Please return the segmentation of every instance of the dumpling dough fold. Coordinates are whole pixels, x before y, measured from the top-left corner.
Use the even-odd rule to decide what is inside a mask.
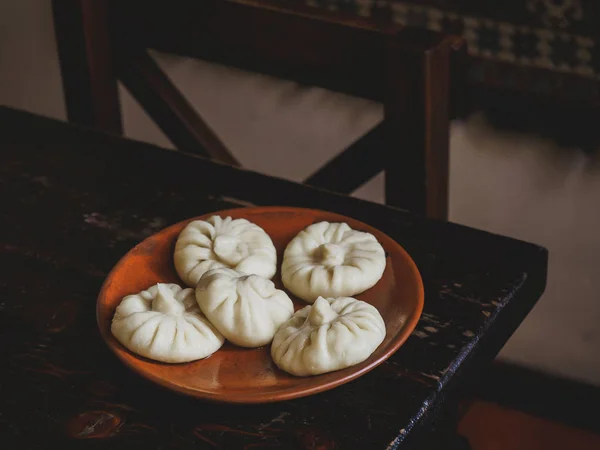
[[[194,288],[204,273],[210,270],[224,267],[235,269],[243,273],[259,275],[270,279],[275,275],[277,258],[276,250],[271,239],[263,229],[245,219],[222,218],[218,216],[213,216],[205,220],[198,220],[190,222],[181,232],[176,243],[174,255],[174,263],[178,274],[187,285]]]
[[[270,343],[275,333],[283,323],[290,319],[294,312],[293,302],[285,292],[276,288],[273,282],[265,278],[255,275],[246,275],[231,269],[222,268],[209,271],[200,280],[196,289],[196,299],[201,309],[214,326],[231,342],[237,345],[245,347],[258,347]]]
[[[155,360],[168,363],[181,363],[206,358],[219,349],[224,344],[224,338],[211,324],[202,313],[196,302],[194,290],[190,288],[183,289],[175,284],[158,284],[137,294],[124,297],[116,310],[112,323],[111,330],[116,339],[127,348],[137,354]]]
[[[278,367],[288,373],[298,376],[318,375],[352,366],[365,360],[372,354],[385,338],[386,330],[384,321],[377,309],[368,303],[350,297],[326,298],[319,297],[314,303],[296,312],[289,321],[282,325],[274,337],[271,348],[271,356]]]
[[[309,226],[298,234],[288,245],[284,253],[281,273],[284,286],[297,296],[311,304],[318,297],[336,297],[356,295],[374,286],[382,276],[386,265],[385,250],[372,234],[354,230],[345,223],[320,222]]]

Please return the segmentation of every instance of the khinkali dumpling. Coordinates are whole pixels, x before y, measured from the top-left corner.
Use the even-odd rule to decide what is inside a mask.
[[[309,226],[298,234],[288,245],[284,253],[281,273],[284,286],[297,296],[311,304],[319,296],[330,297],[351,296],[362,292],[374,286],[382,276],[386,265],[385,251],[372,234],[351,229],[346,223],[320,222]]]
[[[317,375],[349,367],[366,360],[382,342],[386,334],[385,324],[377,309],[368,303],[348,297],[332,298],[327,299],[319,297],[314,303],[296,312],[290,320],[279,328],[272,342],[271,353],[273,360],[280,369],[297,376]]]
[[[273,277],[276,271],[276,265],[277,259],[276,250],[271,239],[263,229],[245,219],[222,218],[218,216],[213,216],[205,221],[201,220],[192,221],[182,231],[177,240],[174,255],[175,267],[180,277],[188,286],[195,287],[197,283],[205,272],[213,269],[225,267],[232,268],[247,274],[255,274],[269,279]]]
[[[196,298],[199,306],[209,320],[230,342],[243,347],[257,347],[265,345],[271,342],[275,333],[283,323],[290,319],[294,312],[293,302],[285,292],[276,288],[273,282],[265,278],[255,275],[245,275],[230,269],[223,268],[210,271],[205,274],[198,283],[196,290]]]
[[[219,349],[224,344],[224,338],[210,323],[201,312],[195,300],[194,290],[190,288],[183,289],[175,284],[158,284],[137,294],[126,296],[117,308],[112,323],[111,331],[119,342],[134,353],[158,361],[170,363],[181,363],[206,358]]]

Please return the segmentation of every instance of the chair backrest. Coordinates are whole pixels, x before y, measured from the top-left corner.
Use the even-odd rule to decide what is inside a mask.
[[[172,0],[168,2],[93,0],[54,0],[54,10],[69,120],[120,132],[116,83],[118,77],[176,146],[187,151],[195,151],[234,164],[236,160],[147,54],[147,48],[203,59],[374,100],[384,103],[385,122],[349,149],[353,157],[335,161],[308,179],[309,184],[350,192],[381,169],[386,169],[386,195],[388,203],[442,218],[447,214],[449,92],[451,56],[461,41],[428,31],[373,23],[367,20],[284,2],[245,0]],[[331,183],[332,176],[342,174],[350,181],[341,190]],[[72,72],[78,72],[85,83],[77,82]],[[78,92],[73,92],[72,83],[79,84]],[[73,50],[76,42],[83,42],[83,46]],[[374,173],[364,173],[365,166]]]

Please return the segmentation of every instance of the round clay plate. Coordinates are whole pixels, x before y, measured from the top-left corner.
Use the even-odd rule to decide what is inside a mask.
[[[383,233],[359,221],[337,214],[316,210],[286,207],[259,207],[227,210],[209,214],[173,225],[148,238],[127,253],[117,264],[104,282],[97,303],[97,319],[102,336],[121,361],[144,377],[169,389],[202,399],[230,403],[261,403],[281,401],[305,396],[328,390],[361,376],[386,360],[404,343],[416,325],[421,314],[424,298],[422,281],[418,270],[409,255],[399,244]],[[116,308],[124,296],[136,293],[159,282],[183,284],[176,273],[173,261],[174,246],[179,233],[191,220],[207,218],[215,214],[223,217],[244,218],[262,227],[271,237],[278,251],[279,267],[285,247],[296,234],[309,225],[320,221],[347,222],[353,229],[373,233],[387,253],[387,265],[382,278],[374,287],[355,297],[376,306],[385,321],[387,333],[383,342],[367,360],[350,368],[312,377],[297,377],[289,375],[278,369],[270,358],[270,346],[254,349],[239,348],[227,342],[221,349],[207,359],[181,364],[164,364],[137,356],[126,349],[111,335],[110,326]],[[291,296],[297,309],[307,305],[303,302]],[[278,288],[283,289],[278,272],[274,280]]]

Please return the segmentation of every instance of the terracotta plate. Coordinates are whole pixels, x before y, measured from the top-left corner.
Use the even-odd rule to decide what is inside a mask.
[[[387,337],[370,358],[361,364],[335,372],[312,377],[295,377],[280,371],[271,360],[269,347],[254,349],[242,349],[227,343],[217,352],[207,359],[185,364],[163,364],[134,355],[117,342],[110,332],[110,325],[115,309],[125,295],[137,293],[159,282],[171,282],[183,285],[175,271],[172,255],[177,236],[191,219],[169,227],[143,241],[124,256],[107,277],[99,295],[97,306],[97,318],[101,333],[108,345],[125,364],[141,375],[167,388],[202,399],[233,403],[260,403],[280,401],[310,395],[330,389],[352,380],[371,370],[391,356],[406,340],[416,325],[421,313],[424,299],[422,280],[414,262],[401,246],[383,233],[359,221],[336,214],[315,210],[286,207],[260,207],[228,210],[204,215],[199,218],[207,218],[214,214],[236,218],[245,218],[263,228],[271,237],[277,249],[279,266],[285,246],[299,232],[310,224],[321,221],[345,222],[355,229],[375,234],[387,253],[387,266],[381,280],[372,288],[356,297],[377,307],[387,326]],[[297,309],[307,304],[292,297]],[[282,289],[279,272],[273,281]]]

